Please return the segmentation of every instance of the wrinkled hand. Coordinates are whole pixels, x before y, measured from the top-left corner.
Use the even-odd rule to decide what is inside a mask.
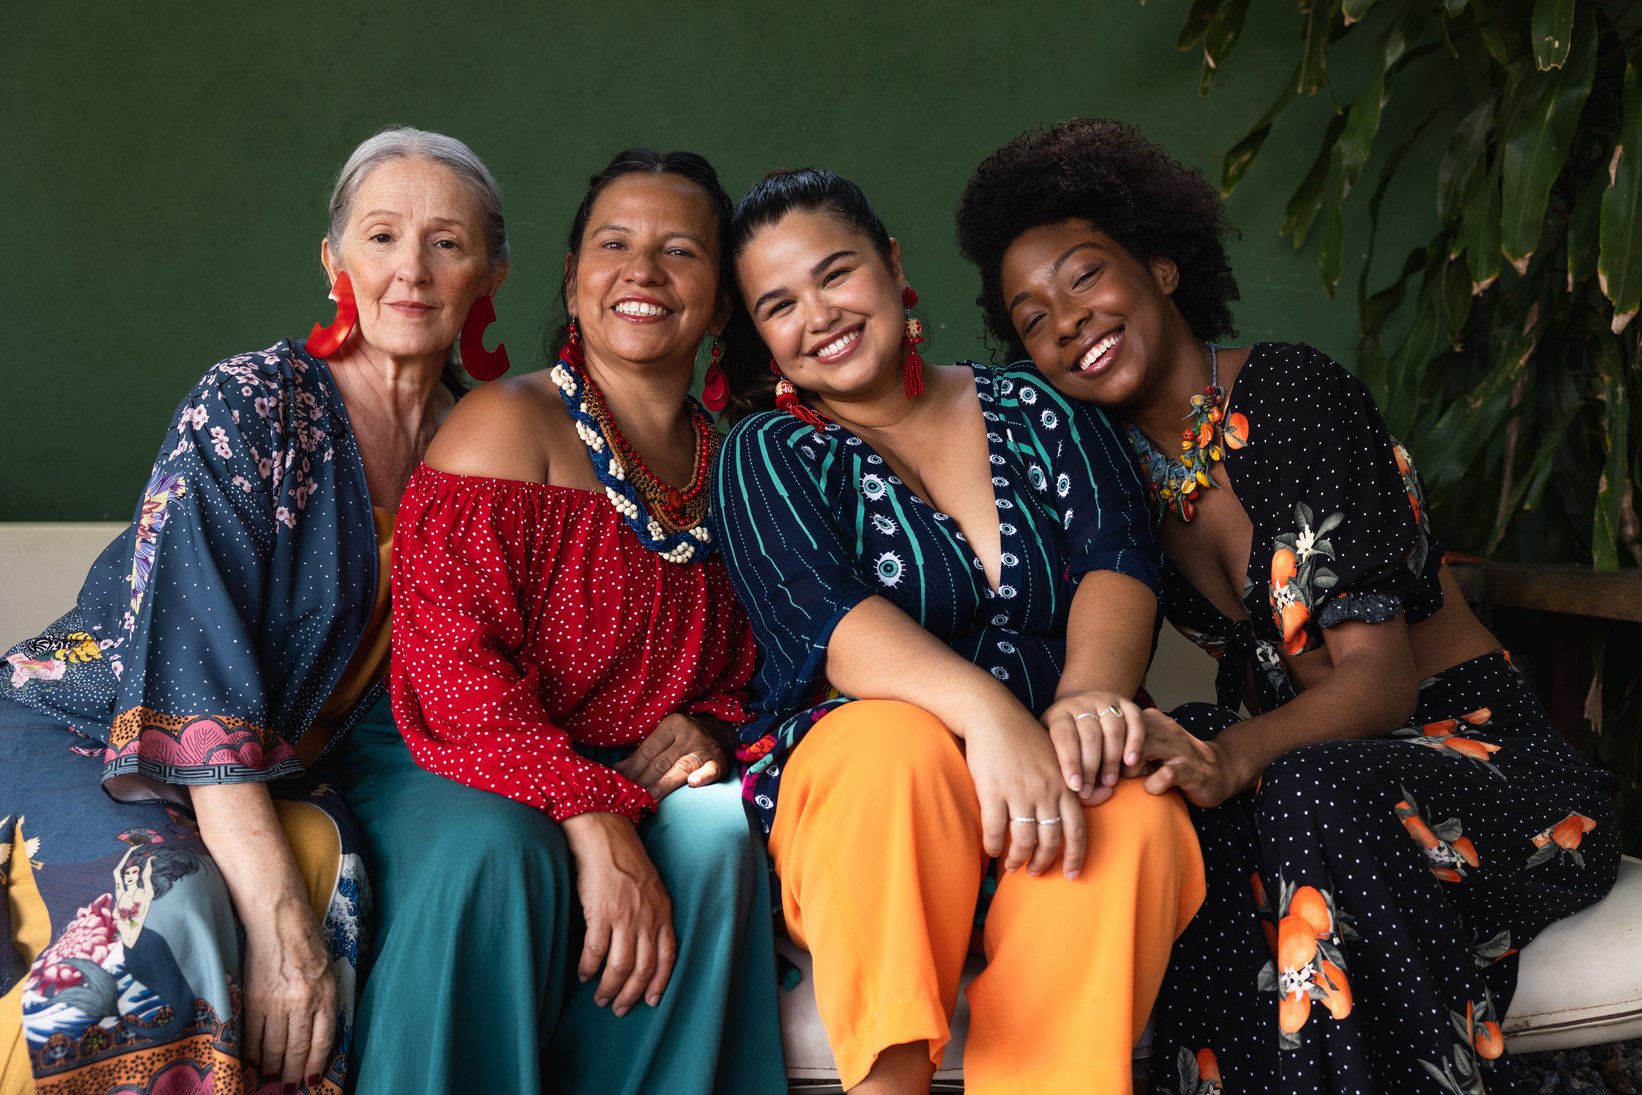
[[[264,1080],[281,1082],[289,1090],[300,1084],[315,1086],[326,1067],[337,1020],[337,991],[328,949],[318,922],[305,897],[285,904],[267,915],[247,916],[242,1061],[259,1066]]]
[[[1004,868],[1011,871],[1025,865],[1032,876],[1044,873],[1061,857],[1065,876],[1074,880],[1080,873],[1086,849],[1085,817],[1078,796],[1068,788],[1053,746],[1041,727],[1025,709],[1014,703],[1013,708],[981,722],[965,735],[965,752],[981,807],[984,848],[990,856],[1004,856]]]
[[[586,936],[576,972],[583,982],[604,970],[593,997],[600,1008],[613,1003],[614,1014],[624,1017],[641,998],[656,1007],[669,981],[677,955],[669,896],[632,823],[619,815],[593,812],[570,817],[561,826],[576,862],[578,891],[586,924]]]
[[[644,787],[658,802],[674,790],[687,784],[692,787],[712,784],[728,775],[733,735],[727,724],[707,717],[673,714],[664,718],[631,755],[613,767],[618,773]]]
[[[1192,804],[1206,808],[1220,805],[1253,784],[1253,775],[1244,772],[1236,757],[1219,740],[1205,741],[1192,735],[1177,722],[1153,708],[1141,713],[1146,735],[1141,750],[1141,761],[1150,769],[1144,778],[1144,787],[1149,793],[1160,794],[1177,787]]]
[[[1066,783],[1086,805],[1096,805],[1111,797],[1121,775],[1133,774],[1141,759],[1141,749],[1145,736],[1140,707],[1131,700],[1109,691],[1091,690],[1071,693],[1058,699],[1040,718],[1048,731]]]

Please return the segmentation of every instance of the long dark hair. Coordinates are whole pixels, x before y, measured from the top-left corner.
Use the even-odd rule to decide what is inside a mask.
[[[730,252],[730,230],[733,203],[712,166],[704,157],[689,151],[658,152],[644,147],[633,147],[617,153],[605,167],[590,177],[587,189],[570,225],[566,248],[574,260],[579,260],[582,239],[597,197],[616,179],[633,174],[674,175],[697,185],[708,197],[717,229],[720,263],[719,275],[721,290],[736,299],[733,264]],[[561,317],[546,346],[547,358],[554,359],[568,337],[569,314],[566,285],[560,283]]]
[[[760,232],[794,213],[824,212],[869,239],[886,265],[892,262],[891,239],[871,202],[856,183],[830,170],[813,166],[799,169],[773,171],[752,187],[736,206],[730,223],[728,257],[732,263]],[[746,316],[744,332],[738,330],[735,344],[726,351],[723,365],[730,390],[726,416],[732,421],[751,413],[773,407],[775,379],[768,366],[771,355]],[[745,309],[738,307],[736,312],[745,318]]]

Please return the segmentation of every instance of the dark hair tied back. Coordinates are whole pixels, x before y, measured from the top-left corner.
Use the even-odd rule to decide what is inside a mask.
[[[648,148],[634,147],[617,153],[604,168],[590,177],[585,194],[573,218],[567,238],[567,250],[573,258],[579,258],[582,241],[594,205],[601,194],[615,180],[631,174],[674,175],[697,185],[705,193],[713,212],[718,237],[721,287],[733,295],[733,267],[729,246],[730,223],[733,203],[709,161],[695,153],[684,151],[660,153]],[[546,349],[549,358],[554,358],[568,337],[569,308],[565,293],[566,286],[561,285],[561,298],[564,314]]]
[[[813,167],[773,171],[752,187],[736,206],[731,220],[729,254],[732,260],[744,252],[756,235],[794,213],[825,213],[867,238],[887,265],[892,259],[891,239],[872,204],[857,184],[831,170]],[[728,349],[723,362],[730,394],[726,414],[732,421],[772,406],[775,380],[768,367],[771,354],[752,329],[749,316],[745,335],[738,331],[737,344]]]
[[[991,333],[1018,357],[1027,357],[1004,303],[1000,269],[1008,248],[1028,230],[1069,220],[1083,220],[1117,242],[1141,263],[1165,257],[1179,268],[1179,284],[1172,298],[1195,335],[1206,342],[1235,335],[1230,306],[1240,295],[1225,246],[1225,238],[1235,232],[1227,222],[1219,195],[1202,173],[1175,160],[1163,147],[1134,126],[1106,119],[1076,118],[1024,133],[986,158],[968,182],[956,213],[958,244],[965,257],[979,268],[981,284],[978,300]]]

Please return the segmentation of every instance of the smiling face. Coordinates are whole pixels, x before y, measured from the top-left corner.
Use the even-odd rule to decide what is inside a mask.
[[[1014,328],[1037,367],[1068,397],[1116,407],[1130,406],[1142,398],[1157,377],[1152,363],[1166,360],[1185,323],[1170,299],[1178,282],[1176,266],[1165,258],[1142,264],[1115,240],[1080,220],[1068,220],[1027,230],[1010,245],[1001,264],[1001,290]]]
[[[414,157],[387,161],[373,169],[361,183],[352,204],[338,254],[327,239],[322,245],[322,261],[333,280],[340,271],[349,273],[359,310],[358,331],[362,348],[398,360],[416,360],[441,367],[474,301],[499,286],[506,270],[493,272],[488,267],[480,202],[454,171],[429,159]]]
[[[708,195],[690,180],[668,174],[634,173],[616,178],[605,187],[591,207],[578,254],[565,257],[566,298],[589,359],[599,363],[664,363],[690,367],[699,344],[708,330],[720,331],[729,313],[729,298],[721,289],[718,227]]]
[[[862,400],[892,392],[901,398],[904,318],[898,244],[892,239],[887,262],[868,237],[826,212],[793,212],[754,236],[736,259],[738,279],[756,327],[783,373],[800,387],[826,399]]]

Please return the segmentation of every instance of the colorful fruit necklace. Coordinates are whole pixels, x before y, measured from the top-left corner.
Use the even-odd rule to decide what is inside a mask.
[[[720,436],[710,417],[694,400],[686,399],[695,433],[695,464],[690,483],[681,490],[663,482],[652,473],[622,433],[596,385],[586,373],[580,344],[568,342],[550,373],[590,455],[596,475],[605,489],[607,498],[644,545],[667,561],[681,564],[708,557],[716,549],[705,521],[710,508],[709,473]]]
[[[1248,440],[1248,421],[1242,413],[1224,414],[1225,396],[1218,383],[1217,347],[1207,343],[1211,356],[1211,383],[1202,394],[1192,395],[1190,412],[1185,416],[1191,423],[1191,427],[1182,431],[1181,454],[1178,459],[1160,452],[1132,422],[1126,424],[1127,437],[1138,458],[1158,520],[1166,513],[1172,513],[1183,522],[1192,521],[1196,511],[1196,497],[1200,488],[1217,487],[1212,478],[1213,466],[1222,461],[1226,452],[1243,448]]]

